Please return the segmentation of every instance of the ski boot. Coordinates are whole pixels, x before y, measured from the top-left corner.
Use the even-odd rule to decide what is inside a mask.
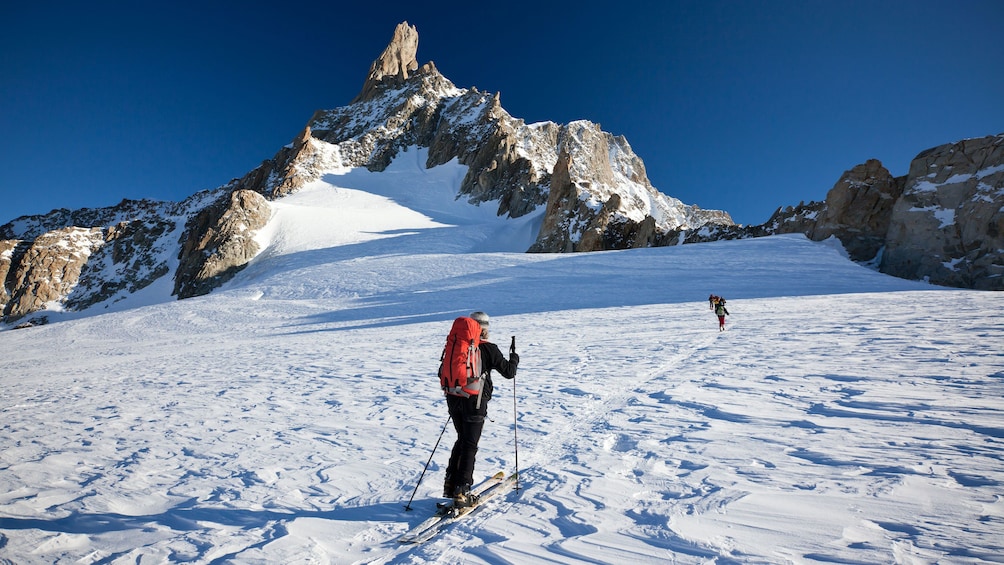
[[[453,508],[464,508],[476,505],[478,500],[477,496],[471,493],[471,485],[469,484],[455,486],[453,493]]]

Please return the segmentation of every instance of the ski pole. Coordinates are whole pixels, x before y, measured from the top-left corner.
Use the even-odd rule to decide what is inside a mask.
[[[516,481],[515,486],[515,490],[519,491],[519,476],[518,453],[518,434],[517,430],[518,426],[517,415],[516,386],[516,381],[514,377],[513,382],[513,388],[514,438],[515,464]],[[513,335],[510,348],[510,356],[515,353],[516,344],[515,342],[516,338]]]
[[[448,417],[448,418],[439,437],[421,474],[414,490],[408,502],[405,507],[405,510],[410,512],[412,509],[410,506],[429,466],[432,458],[439,445],[452,417],[452,415]]]

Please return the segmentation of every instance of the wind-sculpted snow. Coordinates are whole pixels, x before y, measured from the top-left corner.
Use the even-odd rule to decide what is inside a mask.
[[[849,261],[835,247],[794,236],[586,254],[534,255],[513,251],[525,236],[506,221],[471,217],[480,209],[423,197],[463,170],[449,165],[429,170],[426,191],[408,191],[363,170],[331,175],[277,203],[260,255],[220,291],[201,297],[1,333],[0,561],[15,563],[980,563],[1000,561],[1004,520],[1004,362],[1001,294],[941,289],[880,274]],[[420,546],[401,546],[395,538],[433,511],[454,432],[432,454],[447,414],[434,372],[452,318],[482,308],[492,315],[492,339],[505,346],[515,334],[522,363],[515,383],[497,376],[476,473],[515,469],[517,446],[521,488]],[[728,330],[720,334],[705,297],[712,292],[728,297]],[[431,453],[433,460],[408,513],[403,510]],[[352,222],[365,212],[381,222]]]

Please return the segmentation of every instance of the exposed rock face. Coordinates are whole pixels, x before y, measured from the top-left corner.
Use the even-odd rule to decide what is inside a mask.
[[[372,66],[371,75],[354,105],[316,113],[308,125],[311,135],[328,146],[320,151],[347,166],[382,171],[400,151],[413,146],[428,147],[428,168],[454,160],[469,167],[458,191],[473,204],[497,203],[497,214],[516,218],[539,209],[555,188],[552,175],[561,151],[572,157],[557,192],[572,191],[561,206],[548,206],[544,229],[530,250],[540,252],[557,252],[615,249],[653,244],[659,236],[673,229],[698,227],[710,222],[733,224],[726,212],[700,210],[660,193],[649,182],[642,161],[634,154],[626,140],[602,131],[598,125],[583,120],[564,125],[548,122],[529,125],[509,115],[501,106],[499,95],[459,89],[439,73],[431,62],[419,67],[413,59],[418,37],[399,27],[391,44]],[[271,181],[272,185],[285,182],[280,175]]]
[[[106,300],[119,300],[146,287],[170,272],[168,261],[170,254],[176,247],[176,240],[173,236],[178,226],[174,219],[157,217],[120,222],[104,230],[106,244],[93,253],[82,270],[79,284],[66,299],[64,305],[68,310],[82,310]]]
[[[666,245],[754,237],[785,233],[801,233],[818,242],[834,235],[840,240],[852,259],[877,265],[881,272],[907,279],[924,279],[939,285],[987,290],[1004,290],[1004,134],[943,145],[924,151],[913,160],[906,177],[894,177],[875,159],[846,171],[828,194],[825,201],[778,209],[767,223],[756,226],[707,226],[698,230],[673,232],[658,242]]]
[[[82,310],[97,303],[116,298],[120,299],[145,287],[170,272],[166,259],[168,250],[174,248],[174,243],[169,236],[177,226],[173,221],[154,218],[147,220],[135,220],[120,223],[102,230],[104,237],[103,245],[94,249],[82,268],[76,285],[63,301],[67,310]]]
[[[943,145],[921,153],[912,162],[902,196],[893,207],[881,268],[883,272],[910,279],[924,278],[936,284],[990,290],[1004,290],[1004,134]]]
[[[170,271],[167,259],[177,247],[177,213],[185,205],[127,200],[113,207],[72,211],[56,210],[46,215],[22,218],[0,227],[0,233],[9,238],[0,242],[0,307],[4,321],[13,321],[57,302],[65,310],[80,310],[104,301],[115,302],[145,287]],[[93,223],[93,228],[65,225],[72,222]]]
[[[400,88],[382,90],[382,94],[349,106],[315,113],[308,125],[314,139],[322,142],[320,150],[329,160],[330,166],[364,167],[372,171],[383,171],[404,148],[428,147],[427,168],[455,160],[469,167],[459,191],[474,205],[497,200],[499,214],[517,217],[530,212],[547,200],[546,185],[556,154],[548,162],[524,151],[537,145],[526,138],[538,128],[530,128],[508,115],[499,103],[498,95],[492,96],[473,89],[463,90],[457,88],[429,63],[424,65]]]
[[[554,166],[547,209],[541,231],[530,252],[590,251],[629,248],[656,245],[659,239],[672,230],[697,228],[708,223],[733,224],[726,212],[700,210],[658,192],[649,182],[643,162],[634,154],[625,138],[612,136],[590,122],[580,121],[556,128],[556,145],[568,159],[558,158]]]
[[[946,145],[924,152],[915,159],[907,177],[895,178],[877,161],[869,161],[844,173],[824,201],[778,209],[765,225],[736,227],[726,212],[688,206],[652,188],[644,166],[624,137],[613,136],[591,122],[525,124],[502,109],[499,95],[457,88],[429,62],[420,66],[417,60],[418,34],[407,22],[397,27],[392,41],[372,66],[360,93],[349,106],[316,112],[297,137],[260,166],[216,191],[198,193],[180,203],[127,200],[110,208],[53,211],[45,215],[21,218],[0,227],[0,307],[7,322],[58,303],[61,308],[77,310],[122,299],[174,271],[174,294],[182,298],[208,293],[234,276],[260,251],[254,237],[272,215],[268,201],[284,197],[331,172],[357,166],[382,172],[401,151],[414,147],[427,148],[427,168],[455,161],[468,167],[457,194],[475,205],[496,205],[498,214],[514,218],[540,212],[542,227],[530,252],[565,252],[631,248],[801,232],[816,240],[838,237],[854,260],[878,262],[882,271],[908,278],[925,278],[937,284],[1004,290],[1004,150],[1004,135]]]
[[[455,158],[468,167],[468,173],[462,181],[459,193],[468,196],[471,203],[476,204],[498,201],[498,214],[515,218],[530,213],[546,201],[548,182],[553,164],[550,153],[542,159],[534,155],[532,149],[542,147],[553,148],[558,142],[560,127],[550,122],[527,127],[523,121],[512,118],[501,106],[499,94],[488,96],[473,89],[463,93],[454,107],[461,112],[454,115],[447,115],[442,127],[429,138],[429,167],[443,164]],[[478,118],[472,121],[464,119],[464,113],[474,113]]]
[[[101,228],[81,228],[69,227],[45,233],[29,244],[21,246],[22,252],[13,257],[5,279],[9,284],[9,299],[4,306],[3,312],[4,318],[15,319],[44,308],[48,303],[58,301],[69,294],[79,281],[81,271],[92,253],[105,244]],[[9,240],[3,247],[10,249]],[[14,250],[20,246],[15,242]]]
[[[868,261],[874,259],[884,244],[890,222],[892,209],[903,190],[903,180],[894,178],[878,160],[872,159],[845,172],[827,195],[824,207],[814,225],[805,231],[812,240],[820,241],[835,235],[840,240],[854,261]]]
[[[418,69],[417,53],[418,43],[418,36],[417,29],[413,26],[409,26],[407,22],[403,22],[396,27],[392,40],[379,57],[372,63],[369,73],[362,90],[351,103],[365,101],[376,96],[381,86],[398,87],[409,78],[409,74]]]
[[[816,241],[822,241],[832,236],[839,238],[851,257],[857,261],[868,261],[874,259],[884,243],[892,207],[902,190],[903,179],[895,179],[878,160],[872,159],[845,172],[829,192],[825,201],[803,202],[793,207],[779,207],[764,224],[753,226],[710,226],[706,229],[680,234],[683,243],[707,242],[722,239],[733,239],[757,237],[779,234],[801,233]]]
[[[102,208],[84,208],[76,210],[56,209],[44,215],[21,217],[0,227],[0,240],[33,240],[45,233],[73,226],[107,226],[139,218],[146,219],[174,213],[173,206],[165,207],[165,203],[151,200],[132,200],[126,199],[114,206]]]
[[[207,207],[213,200],[213,193],[199,193],[181,203],[142,201],[124,201],[114,207],[73,211],[57,210],[42,216],[22,218],[0,227],[0,232],[10,238],[0,241],[0,308],[4,321],[10,322],[57,303],[65,310],[81,310],[103,302],[114,303],[148,286],[171,272],[170,259],[178,254],[179,245],[188,252],[175,280],[177,288],[195,294],[217,281],[226,280],[232,264],[243,264],[258,251],[249,233],[241,229],[259,229],[268,218],[267,204],[260,195],[217,191],[215,196],[232,202],[232,206],[201,226],[205,232],[193,228],[183,234],[192,241],[178,241],[188,218],[204,218],[223,207]],[[92,227],[62,225],[71,222],[84,222],[98,224]]]
[[[555,165],[551,179],[551,185],[546,210],[537,240],[529,251],[533,252],[547,250],[563,252],[571,252],[575,250],[574,234],[583,227],[571,224],[570,220],[576,212],[582,212],[583,203],[578,200],[577,192],[571,179],[570,166],[571,156],[566,152],[562,152]]]
[[[179,256],[180,263],[175,279],[175,293],[180,299],[206,294],[232,278],[259,252],[260,248],[253,238],[256,231],[266,225],[271,216],[271,208],[263,196],[249,190],[237,190],[201,211],[188,223],[181,252]]]
[[[585,192],[572,179],[572,156],[566,151],[562,151],[553,170],[548,201],[539,235],[529,252],[568,252],[634,248],[652,244],[656,227],[655,218],[647,215],[638,222],[621,213],[622,207],[622,196],[616,192],[610,193],[602,204],[597,207],[581,197]]]
[[[317,141],[311,135],[311,130],[308,125],[290,144],[284,147],[271,159],[264,161],[261,165],[226,187],[226,191],[231,192],[246,190],[254,191],[272,200],[277,199],[297,191],[307,183],[318,179],[324,171],[339,168],[343,166],[338,154],[331,147]]]
[[[16,240],[0,240],[0,312],[1,314],[11,298],[7,288],[13,288],[13,282],[8,282],[8,274],[13,273],[12,269],[15,255],[19,257],[24,255],[24,249],[17,253],[20,242]]]

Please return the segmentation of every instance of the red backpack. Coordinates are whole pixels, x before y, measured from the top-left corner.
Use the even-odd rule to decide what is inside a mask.
[[[480,342],[481,326],[477,321],[469,317],[459,317],[454,320],[453,325],[446,341],[439,371],[440,384],[446,394],[457,396],[467,397],[479,395],[482,387],[481,374],[481,359],[479,346]]]

